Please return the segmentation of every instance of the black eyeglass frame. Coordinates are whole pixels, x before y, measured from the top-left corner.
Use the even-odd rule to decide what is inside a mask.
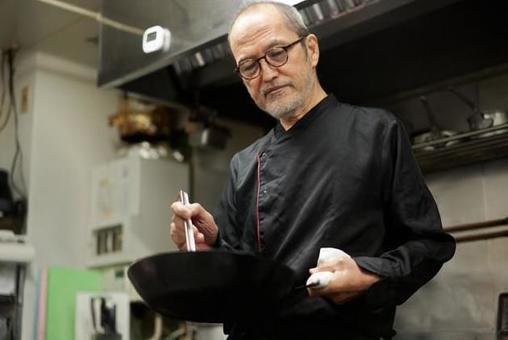
[[[260,74],[261,67],[260,60],[264,59],[267,64],[271,66],[276,68],[281,67],[286,64],[289,59],[289,55],[288,50],[295,45],[299,43],[309,35],[305,35],[300,37],[296,40],[286,45],[282,46],[275,46],[266,50],[264,55],[260,57],[256,58],[252,58],[246,59],[236,66],[234,71],[240,75],[243,79],[250,80],[257,78]],[[267,59],[267,55],[269,51],[274,49],[282,49],[286,52],[286,57],[284,62],[278,65],[274,65]],[[247,61],[251,61],[252,59],[258,66],[255,76],[251,77],[245,77],[240,71],[240,66]]]

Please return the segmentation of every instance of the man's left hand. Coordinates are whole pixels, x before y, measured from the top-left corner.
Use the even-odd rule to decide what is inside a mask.
[[[321,262],[318,266],[309,270],[311,274],[325,271],[332,272],[333,276],[328,285],[322,288],[308,288],[309,296],[319,296],[326,297],[337,303],[342,303],[353,299],[368,289],[371,285],[380,280],[379,276],[370,272],[366,271],[359,267],[355,261],[350,257],[345,254],[338,256],[331,260]]]

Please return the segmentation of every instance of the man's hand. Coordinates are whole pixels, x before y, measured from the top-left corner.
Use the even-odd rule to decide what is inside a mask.
[[[328,285],[322,288],[308,288],[309,296],[318,296],[327,297],[337,303],[345,302],[355,298],[369,288],[371,285],[380,280],[380,277],[375,274],[366,271],[360,268],[352,258],[345,254],[336,257],[332,260],[324,261],[316,267],[309,270],[310,274],[327,271],[334,274]]]
[[[173,241],[180,250],[186,250],[185,227],[184,220],[191,218],[194,227],[194,236],[197,250],[204,250],[211,249],[216,242],[218,233],[218,228],[211,214],[207,211],[199,204],[195,203],[185,206],[181,203],[179,201],[172,203],[171,208],[173,212],[172,221],[170,225],[170,235]]]

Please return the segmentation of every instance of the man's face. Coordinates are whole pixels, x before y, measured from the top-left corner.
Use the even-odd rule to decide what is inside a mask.
[[[243,79],[244,84],[258,107],[276,118],[282,118],[291,116],[297,111],[305,106],[306,102],[310,100],[314,78],[313,72],[317,59],[315,63],[307,44],[307,39],[303,39],[304,44],[298,43],[288,49],[288,62],[279,68],[268,65],[264,59],[260,60],[260,74],[256,78],[248,80]],[[269,48],[288,45],[299,38],[296,33],[287,28],[285,22],[274,6],[260,6],[247,11],[238,18],[233,27],[230,34],[230,41],[232,52],[237,64],[246,58],[258,58],[264,55]]]

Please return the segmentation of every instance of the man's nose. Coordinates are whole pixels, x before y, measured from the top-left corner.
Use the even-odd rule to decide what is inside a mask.
[[[264,81],[270,81],[277,77],[278,73],[278,69],[275,67],[270,65],[264,58],[259,61],[262,75]]]

